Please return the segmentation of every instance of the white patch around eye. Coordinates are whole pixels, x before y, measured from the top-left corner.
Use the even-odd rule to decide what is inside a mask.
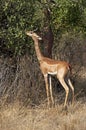
[[[40,37],[37,38],[40,40],[42,40],[42,38]]]

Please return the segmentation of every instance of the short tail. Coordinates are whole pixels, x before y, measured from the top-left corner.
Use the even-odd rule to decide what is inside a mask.
[[[69,65],[69,69],[71,76],[72,74],[72,68],[70,64]]]

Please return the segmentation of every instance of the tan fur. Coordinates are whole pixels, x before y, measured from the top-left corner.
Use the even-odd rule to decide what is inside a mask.
[[[38,59],[40,64],[40,68],[44,77],[46,87],[46,91],[47,95],[48,105],[50,105],[50,104],[52,100],[52,104],[54,105],[54,100],[52,91],[51,78],[50,76],[49,79],[49,84],[48,81],[48,74],[51,75],[56,75],[57,77],[57,78],[65,90],[66,94],[64,104],[65,107],[67,105],[67,101],[69,92],[68,84],[69,85],[72,91],[73,95],[73,100],[74,98],[74,88],[68,76],[70,75],[68,75],[70,71],[70,67],[69,63],[68,63],[64,61],[57,61],[43,56],[40,51],[38,44],[38,40],[41,40],[41,36],[40,38],[36,33],[29,31],[31,32],[26,32],[27,35],[31,37],[32,37],[32,38],[34,41],[35,48],[37,56]],[[66,83],[64,79],[66,78],[67,77],[68,86]],[[50,89],[49,87],[50,84]],[[51,99],[51,101],[49,100]]]

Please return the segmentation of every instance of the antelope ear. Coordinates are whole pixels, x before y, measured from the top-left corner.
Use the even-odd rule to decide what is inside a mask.
[[[33,34],[33,31],[25,31],[26,34]]]
[[[33,32],[34,31],[26,31],[25,33],[27,34],[25,35],[32,36]]]
[[[29,31],[25,31],[25,34],[28,35],[29,33]]]

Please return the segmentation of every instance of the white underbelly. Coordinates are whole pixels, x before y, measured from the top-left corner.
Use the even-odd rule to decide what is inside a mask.
[[[53,72],[48,72],[48,74],[52,75],[56,75],[57,73],[57,71]]]

